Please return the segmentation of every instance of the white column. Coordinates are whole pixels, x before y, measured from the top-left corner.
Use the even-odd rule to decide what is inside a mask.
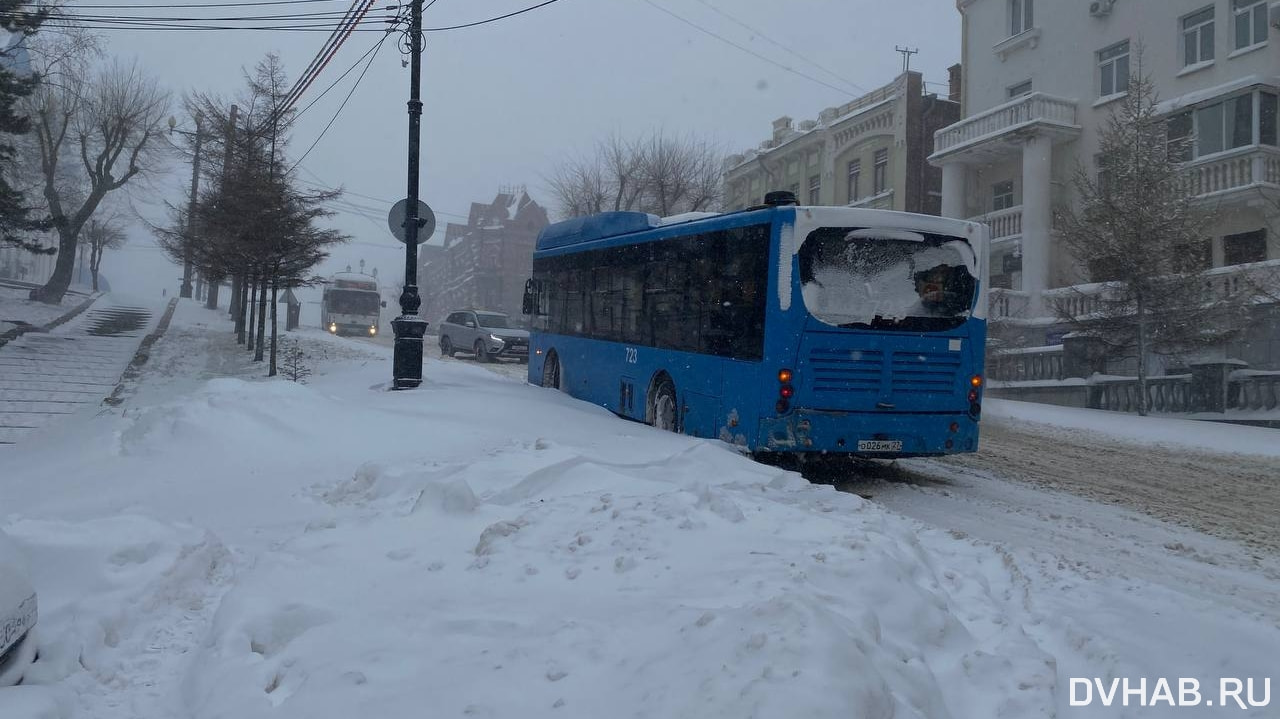
[[[1044,291],[1048,288],[1051,232],[1052,228],[1051,185],[1052,168],[1051,163],[1052,141],[1044,136],[1034,136],[1026,141],[1023,150],[1023,224],[1022,251],[1022,289],[1029,296],[1028,311],[1030,317],[1037,317],[1045,314]]]
[[[950,162],[942,166],[942,216],[949,218],[966,219],[965,184],[965,166],[958,162]]]

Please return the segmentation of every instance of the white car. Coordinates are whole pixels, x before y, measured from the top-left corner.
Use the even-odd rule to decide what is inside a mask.
[[[16,546],[4,533],[0,531],[0,687],[12,685],[19,682],[35,657],[35,643],[34,630],[37,620],[37,596],[28,576],[26,565]]]

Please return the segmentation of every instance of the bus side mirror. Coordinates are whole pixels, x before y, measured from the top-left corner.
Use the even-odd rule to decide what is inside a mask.
[[[529,316],[537,314],[538,305],[537,288],[538,283],[534,279],[529,279],[526,283],[524,291],[522,306],[522,314]]]

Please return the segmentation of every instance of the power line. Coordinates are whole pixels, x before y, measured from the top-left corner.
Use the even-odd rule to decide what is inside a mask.
[[[468,28],[484,25],[520,15],[550,5],[560,0],[545,0],[544,2],[516,11],[484,20],[452,26],[428,28],[423,28],[422,32],[438,32]]]
[[[795,50],[786,44],[773,39],[766,34],[706,0],[696,0],[696,1],[743,28],[799,59],[822,71],[862,93],[868,93],[866,89]]]
[[[785,71],[804,78],[840,93],[844,95],[849,93],[847,89],[838,87],[804,72],[778,62],[701,26],[650,0],[641,0],[641,1],[691,27],[699,31],[736,48]]]
[[[76,4],[74,8],[97,9],[166,9],[215,8],[292,5],[326,2],[333,2],[337,0],[262,0],[251,2],[217,3],[150,4]],[[27,6],[38,7],[39,3],[21,3]]]
[[[390,35],[388,33],[376,46],[367,63],[334,115],[317,138],[302,156],[294,163],[293,167],[295,167],[305,159],[324,137],[327,132],[332,126],[353,95],[356,89],[367,73],[373,62],[376,58],[377,52],[385,42]]]
[[[350,35],[350,31],[356,27],[356,22],[368,9],[374,0],[353,0],[342,20],[333,28],[332,33],[320,50],[313,58],[287,94],[276,113],[276,117],[286,112],[296,101],[297,97],[301,95]]]
[[[49,16],[55,19],[92,21],[96,22],[119,21],[154,22],[243,22],[267,20],[300,20],[312,22],[325,19],[338,20],[348,17],[350,12],[324,11],[312,13],[297,13],[262,15],[228,16],[171,16],[90,14],[68,13],[53,13]]]
[[[309,103],[304,107],[292,118],[294,122],[326,95],[331,90],[335,87],[362,62],[372,53],[376,52],[381,45],[385,38],[373,45],[333,82],[327,87]]]

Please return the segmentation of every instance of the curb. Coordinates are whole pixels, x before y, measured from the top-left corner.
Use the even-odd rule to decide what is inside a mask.
[[[95,301],[104,295],[100,292],[92,294],[77,306],[57,318],[42,326],[26,325],[14,328],[0,335],[0,347],[4,346],[9,342],[29,332],[48,332],[77,317],[90,307]]]
[[[124,402],[125,385],[139,376],[142,368],[149,359],[150,349],[166,332],[177,306],[178,298],[173,298],[169,302],[162,316],[155,329],[143,339],[117,385],[109,396],[103,400],[102,404],[110,406],[117,406]]]

